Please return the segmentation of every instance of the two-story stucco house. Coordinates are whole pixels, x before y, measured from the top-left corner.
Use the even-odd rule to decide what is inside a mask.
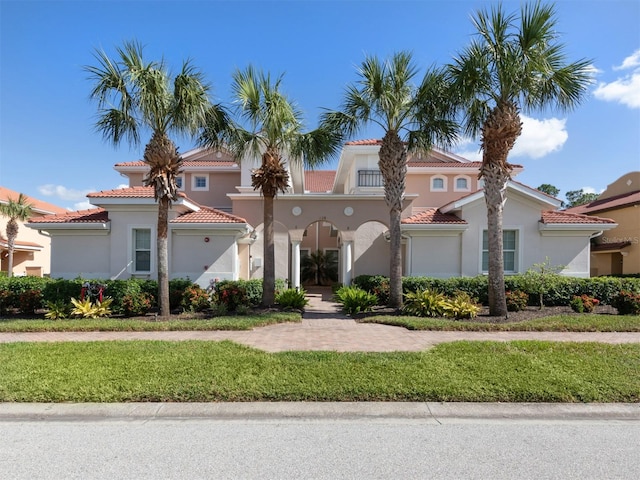
[[[567,212],[608,217],[616,222],[617,227],[601,235],[594,238],[591,250],[591,272],[593,276],[599,275],[640,274],[640,171],[636,171],[624,175],[608,186],[606,190],[594,201],[587,204],[571,208]]]
[[[359,274],[389,274],[387,230],[389,215],[384,199],[382,180],[377,164],[380,142],[375,139],[345,143],[336,171],[306,171],[296,163],[289,165],[290,187],[275,200],[276,238],[276,275],[299,287],[301,258],[308,253],[319,250],[338,259],[340,283],[348,283]],[[187,277],[206,287],[212,279],[245,279],[262,277],[262,198],[251,186],[251,170],[258,162],[243,161],[239,166],[226,152],[196,149],[183,154],[183,171],[178,180],[181,196],[171,209],[169,249],[171,278]],[[487,271],[486,208],[478,175],[480,164],[436,149],[426,157],[409,157],[402,225],[404,274],[442,277],[479,275]],[[142,161],[119,163],[114,168],[129,180],[129,188],[92,193],[87,196],[96,209],[34,219],[28,225],[51,235],[53,251],[52,276],[100,278],[156,277],[155,228],[157,207],[151,189],[142,185],[147,168]],[[589,246],[591,237],[617,226],[613,220],[559,211],[560,201],[513,180],[508,185],[504,221],[505,273],[521,273],[548,257],[554,265],[564,265],[563,274],[588,278],[590,270]],[[523,170],[517,165],[513,173],[514,177]]]
[[[24,222],[18,221],[19,230],[14,249],[13,270],[13,275],[27,275],[42,276],[50,273],[51,246],[51,240],[49,236],[40,232],[25,227]],[[48,215],[64,213],[66,209],[31,197],[27,197],[28,203],[32,205],[33,220],[36,220]],[[6,234],[6,225],[10,218],[0,215],[0,271],[6,272],[8,268],[8,240]],[[0,203],[7,203],[11,200],[17,200],[20,194],[10,189],[0,186]]]

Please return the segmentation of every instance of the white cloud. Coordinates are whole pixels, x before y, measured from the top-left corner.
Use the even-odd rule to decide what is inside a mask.
[[[93,191],[92,189],[84,190],[80,190],[70,189],[61,185],[47,184],[38,187],[38,191],[43,195],[56,197],[62,200],[68,201],[79,200],[83,200],[87,194]]]
[[[631,55],[624,59],[621,65],[613,68],[616,70],[633,70],[632,72],[617,79],[611,82],[601,82],[595,90],[594,95],[597,99],[616,102],[620,103],[634,109],[640,107],[640,48]]]
[[[621,70],[633,68],[640,67],[640,49],[638,49],[630,56],[625,58],[620,66],[614,67],[614,70]]]
[[[516,142],[510,156],[515,157],[523,156],[533,158],[540,158],[545,156],[550,153],[560,149],[568,139],[568,134],[566,128],[566,119],[562,119],[552,118],[540,120],[521,115],[522,123],[522,133]]]
[[[97,208],[88,201],[83,201],[85,202],[80,202],[74,203],[73,208],[73,210],[84,210]]]
[[[509,155],[509,158],[520,157],[541,158],[561,148],[568,139],[568,134],[566,128],[566,119],[551,118],[539,120],[521,115],[522,124],[522,132]],[[479,148],[479,144],[471,139],[464,138],[459,141],[455,153],[460,156],[473,161],[482,161],[482,153]]]

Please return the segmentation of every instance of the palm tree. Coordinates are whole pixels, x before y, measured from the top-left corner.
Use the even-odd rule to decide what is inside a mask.
[[[479,11],[472,20],[478,35],[448,68],[450,80],[462,103],[465,134],[475,138],[480,135],[483,156],[480,177],[484,179],[484,190],[487,209],[489,258],[488,272],[489,280],[489,301],[491,315],[507,315],[504,281],[502,222],[506,188],[512,167],[507,161],[509,153],[521,133],[520,110],[532,111],[555,107],[565,112],[575,107],[583,97],[591,80],[589,60],[580,60],[573,63],[566,63],[562,45],[557,43],[555,7],[538,3],[522,6],[520,17],[505,14],[501,6]]]
[[[177,199],[176,177],[180,171],[182,159],[169,134],[195,135],[204,123],[206,115],[225,120],[224,110],[218,105],[211,105],[209,98],[209,87],[205,82],[202,74],[188,62],[184,62],[181,71],[172,78],[164,61],[146,62],[143,58],[142,46],[136,42],[125,42],[123,47],[117,49],[117,59],[111,60],[103,50],[96,51],[95,56],[99,65],[84,67],[94,84],[90,97],[98,103],[99,114],[96,127],[105,139],[117,146],[125,139],[130,145],[140,145],[143,133],[150,133],[150,139],[146,145],[143,158],[144,162],[149,165],[149,172],[144,180],[145,185],[152,186],[158,206],[157,238],[158,298],[161,317],[170,316],[168,273],[168,214],[171,203]]]
[[[322,121],[326,127],[341,132],[346,138],[351,138],[359,131],[370,124],[376,124],[385,131],[379,152],[379,168],[383,179],[386,204],[390,210],[390,305],[397,308],[402,307],[401,217],[403,206],[408,153],[428,153],[435,145],[448,146],[455,140],[457,126],[451,119],[453,102],[449,101],[447,88],[442,71],[432,68],[425,75],[420,85],[415,86],[411,83],[418,71],[413,63],[411,53],[400,52],[393,55],[391,59],[383,62],[375,57],[367,57],[358,70],[359,81],[347,87],[340,111],[326,112]]]
[[[33,205],[28,202],[28,198],[24,194],[20,193],[17,200],[9,198],[7,203],[0,203],[0,214],[10,218],[6,225],[6,231],[8,247],[8,266],[7,273],[8,277],[12,277],[13,273],[13,266],[15,243],[19,229],[19,221],[24,222],[32,216],[33,212]]]
[[[252,172],[252,186],[262,194],[264,235],[263,244],[263,287],[262,306],[272,306],[275,302],[275,279],[274,200],[278,193],[284,193],[289,185],[289,176],[285,162],[293,163],[303,161],[307,167],[317,166],[337,153],[341,138],[321,128],[303,133],[302,113],[281,91],[282,75],[272,82],[270,75],[249,66],[243,71],[238,70],[234,73],[232,89],[237,109],[237,124],[230,128],[220,128],[219,122],[215,116],[203,131],[201,137],[201,144],[208,148],[217,148],[223,144],[240,162],[246,158],[261,158],[261,166]]]

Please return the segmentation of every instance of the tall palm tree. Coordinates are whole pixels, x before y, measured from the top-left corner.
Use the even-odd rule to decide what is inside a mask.
[[[322,128],[303,133],[302,113],[281,91],[282,75],[272,82],[270,75],[249,66],[244,71],[238,70],[234,73],[232,88],[236,109],[236,124],[231,128],[220,128],[220,123],[214,115],[201,136],[201,145],[210,148],[216,148],[224,144],[240,162],[246,158],[261,158],[261,166],[252,172],[252,186],[262,194],[264,235],[263,244],[263,287],[262,306],[272,306],[275,302],[275,274],[274,201],[278,193],[285,192],[289,185],[289,176],[286,165],[303,161],[307,167],[317,166],[336,154],[340,145],[340,137]]]
[[[326,113],[323,117],[323,126],[341,132],[344,137],[351,138],[359,131],[371,124],[376,124],[385,131],[381,144],[378,163],[384,184],[385,201],[390,211],[390,306],[400,308],[402,304],[401,217],[403,206],[408,153],[428,153],[435,145],[448,146],[455,140],[457,128],[452,118],[452,103],[448,97],[448,90],[442,71],[432,68],[427,72],[420,84],[416,86],[412,82],[418,71],[412,60],[412,55],[407,52],[398,52],[384,62],[375,57],[368,56],[358,70],[359,81],[347,87],[340,110]]]
[[[211,105],[209,98],[209,86],[205,83],[203,75],[187,61],[183,63],[181,71],[172,77],[163,61],[146,62],[143,58],[143,48],[138,42],[125,42],[122,47],[117,48],[117,59],[111,60],[103,50],[96,51],[97,66],[84,67],[94,84],[90,97],[98,103],[97,129],[105,139],[117,146],[125,140],[131,145],[140,145],[142,136],[149,133],[150,139],[145,147],[143,160],[149,167],[149,172],[144,180],[145,185],[153,186],[155,199],[158,203],[157,240],[158,296],[161,317],[170,316],[168,272],[168,213],[172,202],[177,199],[176,177],[180,171],[182,159],[169,134],[195,135],[203,125],[207,115],[224,120],[224,112],[219,105]]]
[[[484,179],[484,189],[488,223],[489,269],[489,300],[491,315],[507,315],[504,280],[503,239],[502,224],[506,187],[512,167],[508,162],[508,155],[521,133],[520,112],[542,110],[553,106],[565,112],[578,105],[591,82],[590,61],[584,59],[567,64],[562,44],[557,43],[556,18],[554,6],[537,3],[523,5],[520,16],[505,14],[501,5],[477,12],[473,20],[478,35],[448,68],[450,79],[462,103],[465,133],[473,138],[480,136],[483,157],[480,177]]]
[[[8,247],[8,267],[7,271],[8,277],[12,277],[13,273],[13,265],[15,245],[19,230],[19,221],[24,222],[32,216],[33,212],[33,205],[27,201],[29,200],[24,194],[20,193],[17,199],[8,198],[7,203],[0,203],[0,214],[9,218],[6,227],[6,231]]]

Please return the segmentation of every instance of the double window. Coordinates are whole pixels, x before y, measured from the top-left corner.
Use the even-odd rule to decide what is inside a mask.
[[[192,177],[192,191],[208,191],[209,187],[208,179],[209,180],[208,174],[201,174],[197,175],[195,173]]]
[[[358,170],[358,187],[383,187],[383,180],[381,172],[378,170]]]
[[[518,230],[503,230],[503,251],[504,273],[518,273]],[[483,230],[482,249],[482,271],[487,273],[489,262],[489,247],[488,234],[487,230]]]

